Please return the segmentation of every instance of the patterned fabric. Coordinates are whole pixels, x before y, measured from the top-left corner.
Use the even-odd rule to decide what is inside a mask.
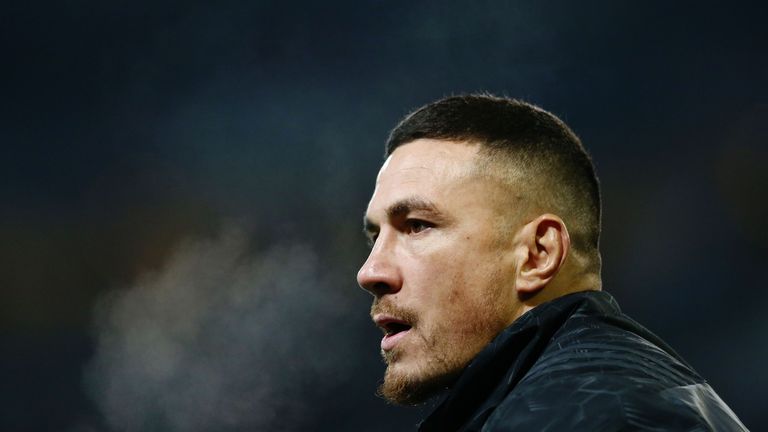
[[[662,340],[621,312],[617,303],[609,293],[590,291],[571,294],[541,305],[525,314],[496,337],[467,367],[440,405],[419,427],[421,432],[474,431],[692,431],[746,431],[745,426],[702,378]]]

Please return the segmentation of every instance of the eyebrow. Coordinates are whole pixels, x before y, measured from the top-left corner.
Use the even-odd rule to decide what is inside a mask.
[[[442,214],[435,204],[422,198],[414,196],[398,200],[387,207],[386,212],[388,218],[393,219],[404,216],[415,211],[422,211],[431,213],[438,217]],[[364,215],[363,231],[369,238],[372,233],[376,233],[379,229],[379,225],[374,222]]]

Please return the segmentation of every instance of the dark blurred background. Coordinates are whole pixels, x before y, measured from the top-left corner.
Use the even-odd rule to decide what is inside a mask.
[[[768,11],[764,2],[461,1],[280,2],[4,2],[0,19],[0,144],[0,383],[0,431],[411,430],[425,409],[391,408],[372,394],[384,368],[378,357],[378,335],[367,315],[370,297],[356,287],[355,272],[368,252],[359,229],[389,129],[412,108],[452,93],[486,91],[526,99],[560,115],[581,137],[593,155],[604,190],[604,285],[632,316],[666,339],[705,377],[751,430],[767,429],[768,295],[768,202]]]

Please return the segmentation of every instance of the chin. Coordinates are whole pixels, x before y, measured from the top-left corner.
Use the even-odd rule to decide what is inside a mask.
[[[424,370],[429,368],[419,367],[419,365],[409,366],[396,361],[390,363],[386,371],[383,382],[378,389],[377,394],[393,404],[414,406],[421,404],[438,395],[449,388],[460,374],[463,367],[446,368],[447,364],[439,362],[430,362],[431,370]]]

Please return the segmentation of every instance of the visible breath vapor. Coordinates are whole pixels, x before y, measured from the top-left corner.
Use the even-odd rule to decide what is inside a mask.
[[[307,247],[279,246],[251,256],[244,233],[231,230],[217,239],[184,243],[161,271],[143,276],[131,289],[114,292],[102,299],[96,311],[97,352],[86,373],[88,389],[111,431],[240,431],[304,430],[314,414],[311,401],[340,381],[344,360],[338,353],[344,352],[343,338],[329,336],[331,323],[341,323],[344,299],[334,294],[326,275],[319,275],[315,256]]]

